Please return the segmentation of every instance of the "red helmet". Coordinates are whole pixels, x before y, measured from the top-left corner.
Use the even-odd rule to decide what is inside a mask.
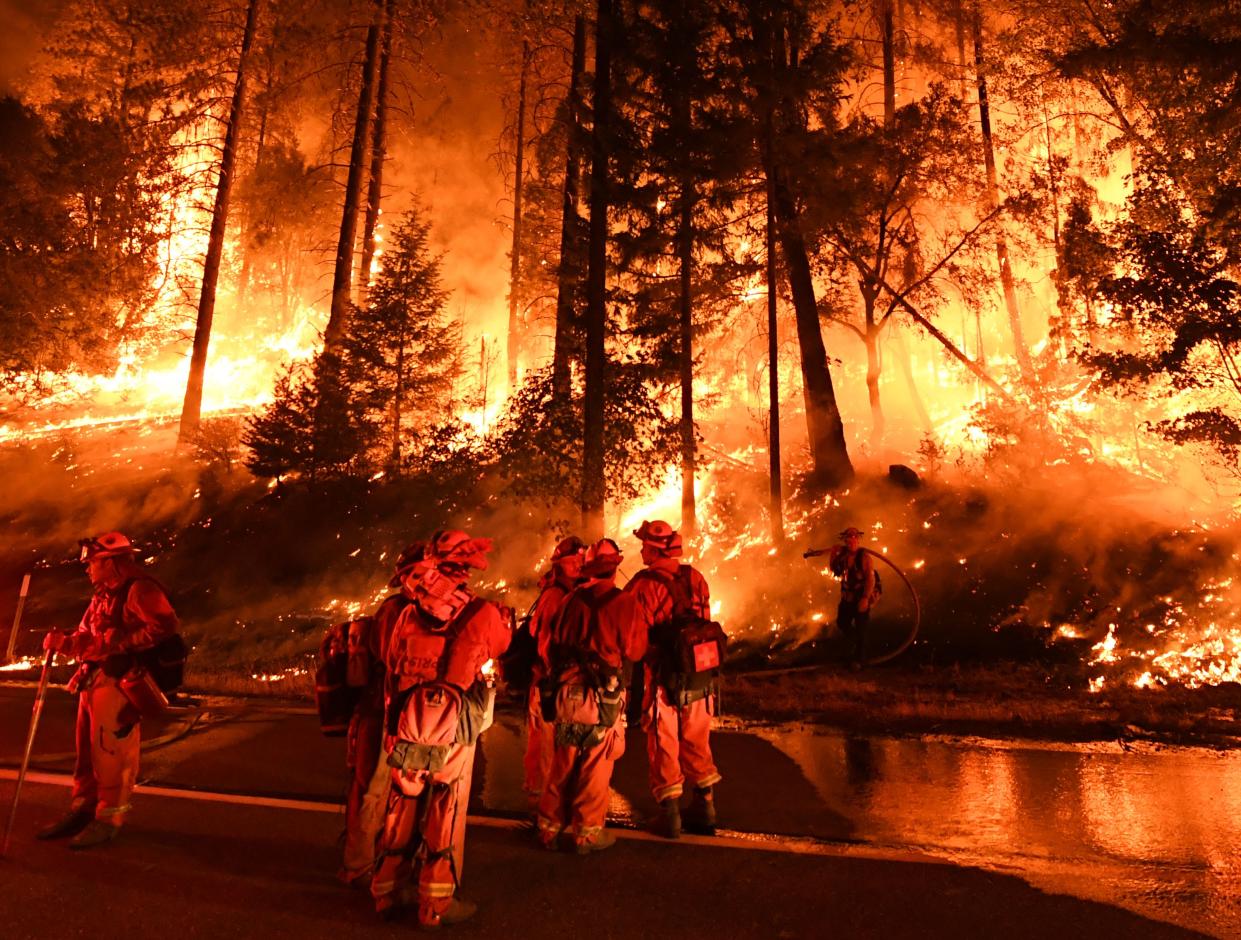
[[[426,552],[424,543],[420,541],[411,543],[402,550],[395,563],[393,575],[387,586],[395,588],[400,586],[405,575],[408,571],[424,560]]]
[[[667,522],[660,520],[644,521],[638,530],[632,532],[643,544],[651,546],[665,556],[673,557],[681,555],[683,550],[683,543],[680,534]]]
[[[579,554],[586,550],[586,546],[580,538],[574,535],[571,535],[561,540],[556,546],[551,556],[551,561],[555,562],[568,556]]]
[[[463,567],[471,567],[481,570],[487,568],[488,564],[486,556],[493,546],[492,540],[487,538],[473,538],[462,530],[439,530],[432,537],[426,549],[427,559],[437,566],[447,563]]]
[[[582,567],[582,573],[588,577],[598,578],[603,577],[611,577],[615,572],[624,558],[616,542],[609,538],[603,538],[586,549],[585,556]]]
[[[79,560],[83,562],[121,556],[132,556],[135,551],[135,547],[127,536],[117,531],[110,531],[94,537],[79,540]]]

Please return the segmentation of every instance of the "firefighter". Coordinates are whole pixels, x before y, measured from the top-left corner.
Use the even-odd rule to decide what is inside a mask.
[[[646,635],[637,616],[635,597],[616,588],[615,577],[622,555],[615,541],[604,538],[590,547],[580,568],[584,581],[569,597],[548,638],[545,668],[557,681],[553,756],[538,810],[538,834],[543,847],[557,850],[562,832],[571,836],[576,852],[583,855],[609,848],[616,838],[604,829],[612,770],[625,748],[625,701],[629,668],[646,653]]]
[[[388,587],[398,589],[382,601],[373,616],[349,624],[349,668],[351,684],[362,684],[362,691],[349,725],[346,749],[350,782],[346,800],[346,833],[342,866],[337,878],[349,887],[367,887],[374,865],[376,840],[383,823],[389,779],[389,772],[379,759],[382,752],[385,683],[384,656],[388,641],[402,610],[413,600],[411,585],[417,582],[411,575],[424,558],[423,542],[415,542],[406,547],[398,557]]]
[[[841,592],[837,615],[837,626],[849,642],[849,656],[850,668],[856,671],[865,663],[865,634],[869,621],[870,611],[877,595],[877,579],[873,562],[867,551],[861,548],[861,539],[864,534],[860,529],[850,526],[840,533],[841,543],[832,547],[829,556],[829,568],[841,581]]]
[[[642,542],[641,556],[645,566],[626,587],[636,598],[639,616],[651,639],[646,662],[648,680],[644,693],[642,724],[647,734],[650,785],[661,808],[660,830],[669,838],[679,838],[682,827],[680,806],[686,781],[693,787],[687,822],[694,831],[712,833],[717,822],[713,788],[722,780],[712,757],[709,738],[719,690],[713,684],[691,690],[676,669],[673,645],[677,640],[670,629],[677,620],[687,615],[707,621],[710,617],[709,587],[699,571],[678,561],[683,553],[682,537],[666,521],[645,521],[633,534]]]
[[[427,544],[425,558],[402,579],[413,600],[400,612],[385,650],[386,708],[383,748],[389,782],[384,822],[377,844],[377,861],[370,888],[378,913],[390,919],[403,909],[405,884],[416,872],[418,921],[426,929],[465,921],[477,907],[455,896],[461,874],[468,795],[477,738],[490,723],[495,693],[485,678],[487,670],[507,647],[511,637],[512,613],[475,595],[466,587],[471,569],[485,569],[492,542],[452,530],[437,532]]]
[[[64,818],[37,833],[39,839],[71,837],[70,848],[83,849],[111,842],[118,834],[130,808],[130,797],[138,773],[141,716],[121,680],[138,675],[143,655],[177,633],[178,620],[164,589],[135,561],[135,549],[128,536],[114,531],[80,541],[80,556],[95,592],[75,633],[48,632],[43,646],[81,663],[68,688],[79,696],[76,726],[76,755],[71,806]]]
[[[544,718],[543,692],[548,686],[546,659],[552,628],[570,594],[579,581],[585,549],[582,539],[570,535],[558,543],[551,556],[552,567],[540,582],[541,591],[530,612],[530,633],[537,651],[527,702],[527,741],[524,759],[524,788],[532,808],[536,809],[551,764],[553,745],[553,722]]]

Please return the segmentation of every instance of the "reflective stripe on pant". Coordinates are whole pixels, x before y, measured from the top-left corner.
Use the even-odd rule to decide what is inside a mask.
[[[378,900],[402,893],[416,862],[418,870],[419,918],[424,920],[447,909],[462,872],[465,830],[474,751],[472,746],[464,749],[463,763],[452,762],[460,771],[451,783],[433,783],[428,779],[422,793],[415,797],[406,797],[392,779],[393,771],[383,764],[389,782],[384,823],[377,842],[378,863],[371,884],[372,896]]]
[[[342,866],[353,876],[372,870],[374,864],[376,842],[383,826],[390,775],[384,756],[382,745],[384,715],[382,711],[376,714],[358,712],[351,722],[348,740],[351,777],[346,803],[346,834]]]
[[[625,747],[623,724],[618,721],[617,725],[608,730],[599,744],[589,748],[555,746],[549,772],[539,806],[538,820],[539,836],[545,845],[553,846],[561,831],[568,830],[578,844],[592,842],[603,829],[609,804],[610,782],[615,761],[623,755]]]
[[[523,790],[529,794],[538,795],[542,793],[552,760],[554,732],[554,723],[543,721],[541,697],[537,684],[532,683],[527,702],[526,728],[527,732],[526,748],[523,762],[524,772]]]
[[[658,801],[681,796],[686,779],[695,787],[713,786],[721,780],[711,753],[709,739],[712,722],[712,695],[682,707],[671,705],[667,692],[661,685],[647,687],[643,713],[643,727],[646,732],[650,783],[653,794]]]
[[[96,818],[119,826],[130,808],[130,801],[138,770],[140,746],[140,728],[137,722],[122,723],[123,712],[132,710],[117,681],[96,670],[79,696],[76,730],[76,759],[74,773],[73,802],[74,806],[94,806]]]

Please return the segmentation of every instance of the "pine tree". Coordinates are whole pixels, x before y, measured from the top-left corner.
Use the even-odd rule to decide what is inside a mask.
[[[389,236],[384,265],[369,292],[368,304],[354,313],[344,345],[351,403],[362,411],[373,440],[382,441],[385,462],[392,472],[400,472],[404,445],[410,430],[445,416],[445,402],[459,370],[460,331],[445,310],[449,295],[441,285],[440,258],[429,247],[429,224],[421,219],[421,210],[415,208],[406,213]]]

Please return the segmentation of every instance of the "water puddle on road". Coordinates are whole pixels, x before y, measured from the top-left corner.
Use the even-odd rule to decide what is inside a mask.
[[[875,846],[917,850],[956,862],[1017,874],[1044,890],[1108,902],[1148,916],[1224,937],[1241,937],[1241,752],[1217,752],[1206,749],[1108,744],[1068,745],[939,737],[917,738],[870,737],[788,726],[747,729],[794,762],[828,812],[849,820],[848,838]]]

